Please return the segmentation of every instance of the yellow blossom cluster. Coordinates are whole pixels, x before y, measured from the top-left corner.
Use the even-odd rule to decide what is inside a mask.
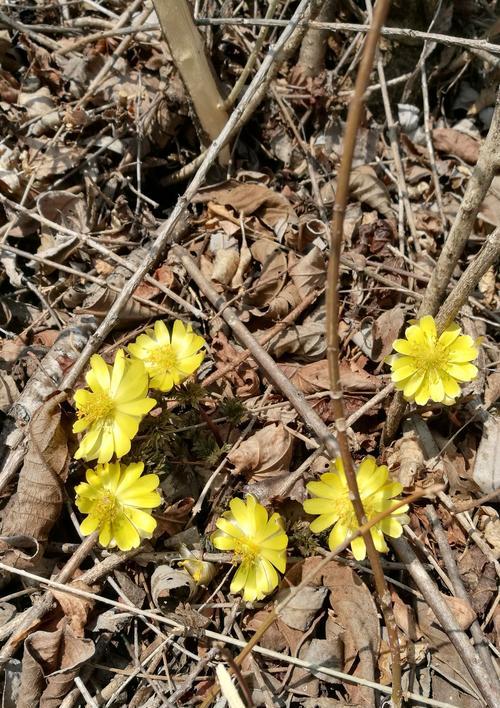
[[[123,551],[138,546],[142,538],[150,537],[157,524],[150,511],[162,502],[157,490],[160,481],[156,475],[141,476],[144,466],[142,462],[123,465],[119,459],[130,452],[133,439],[137,434],[141,420],[156,404],[156,400],[147,396],[150,387],[166,393],[184,381],[196,371],[203,359],[205,340],[193,332],[191,327],[176,319],[170,332],[162,321],[156,321],[153,330],[148,330],[128,346],[129,359],[123,349],[118,350],[112,365],[106,363],[100,355],[93,355],[90,360],[90,368],[85,377],[89,389],[78,389],[73,396],[78,417],[73,426],[73,433],[84,433],[74,457],[86,461],[97,460],[97,467],[86,471],[86,482],[76,486],[76,503],[81,512],[88,515],[81,524],[81,533],[87,535],[98,530],[100,543],[104,546],[116,546]]]
[[[77,390],[74,397],[78,418],[73,427],[75,433],[85,433],[74,457],[86,460],[97,460],[97,467],[86,471],[86,481],[76,487],[78,509],[86,516],[80,527],[84,536],[98,530],[101,544],[126,550],[139,546],[142,538],[150,537],[157,524],[150,511],[160,504],[159,479],[155,474],[142,475],[144,466],[141,461],[124,466],[119,458],[128,453],[141,421],[157,402],[148,395],[149,387],[166,393],[194,373],[204,358],[204,340],[181,322],[176,320],[170,333],[163,322],[159,321],[127,347],[129,359],[122,349],[117,352],[113,365],[108,365],[98,354],[92,357],[86,379],[89,389]],[[389,358],[394,383],[408,401],[424,406],[430,400],[448,405],[454,403],[460,394],[460,384],[477,376],[477,368],[471,363],[478,355],[477,344],[454,323],[438,334],[433,317],[424,317],[411,323],[405,332],[405,338],[395,340],[393,347],[396,353]],[[231,593],[241,593],[245,601],[259,601],[276,589],[286,568],[288,539],[283,518],[277,513],[271,513],[251,494],[244,499],[234,498],[229,501],[229,509],[216,519],[211,541],[216,550],[233,553],[233,562],[238,566],[230,586]],[[354,558],[362,561],[367,554],[363,536],[355,536],[359,529],[342,461],[338,459],[331,461],[329,471],[307,484],[308,497],[302,505],[306,513],[317,517],[309,525],[314,534],[330,529],[327,545],[333,550],[348,541]],[[388,551],[385,536],[398,538],[406,521],[407,504],[391,511],[402,490],[402,484],[390,480],[387,467],[369,456],[361,461],[355,474],[366,519],[375,522],[375,516],[386,514],[369,529],[375,547],[381,554]],[[185,549],[182,564],[200,584],[209,584],[215,572],[213,566]]]

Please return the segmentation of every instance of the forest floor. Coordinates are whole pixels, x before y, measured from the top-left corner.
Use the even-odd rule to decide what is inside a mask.
[[[356,560],[347,522],[334,536],[345,547],[333,554],[329,533],[351,501],[332,497],[331,520],[316,534],[303,505],[343,439],[329,368],[327,273],[333,216],[347,121],[372,12],[370,0],[292,0],[134,0],[27,0],[25,4],[9,0],[0,7],[0,252],[0,653],[4,708],[92,706],[299,706],[310,708],[381,705],[401,689],[407,705],[476,707],[499,705],[500,609],[499,426],[500,301],[497,265],[500,217],[500,117],[497,96],[500,66],[500,23],[493,0],[392,2],[371,71],[351,167],[338,282],[339,361],[348,447],[356,466],[369,456],[389,471],[395,497],[414,497],[400,518],[404,534],[394,542],[385,525],[387,552],[376,553],[387,588],[380,601],[380,576],[367,558]],[[478,347],[477,374],[464,381],[452,406],[437,394],[422,405],[398,400],[391,377],[393,344],[422,313],[442,318],[444,300],[464,333]],[[109,370],[125,366],[123,389],[140,388],[141,363],[129,363],[140,342],[153,341],[157,321],[193,327],[170,345],[189,347],[190,368],[158,389],[153,378],[135,398],[151,397],[126,444],[100,440],[95,456],[85,446],[83,392]],[[141,540],[130,542],[81,523],[99,512],[82,503],[82,484],[99,459],[106,469],[113,452],[125,466],[143,462],[145,475],[157,475],[158,501],[142,493]],[[238,564],[259,558],[259,521],[243,554],[213,534],[233,499],[253,499],[279,517],[289,542],[279,581],[247,576],[242,589],[230,588]],[[439,277],[444,243],[460,238],[449,279]],[[254,651],[237,656],[251,639]],[[168,379],[171,361],[162,349]],[[251,602],[252,583],[262,590]]]

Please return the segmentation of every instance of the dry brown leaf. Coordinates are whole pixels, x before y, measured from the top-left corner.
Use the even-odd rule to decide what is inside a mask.
[[[331,386],[328,371],[327,360],[322,360],[304,365],[292,363],[286,364],[279,364],[279,367],[296,387],[306,395],[317,392],[330,390]],[[341,362],[340,370],[342,387],[345,391],[375,391],[382,387],[381,379],[363,370],[354,370],[345,362]]]
[[[261,239],[253,244],[250,250],[253,258],[261,264],[262,268],[261,273],[250,292],[246,294],[245,302],[255,307],[262,308],[261,314],[266,314],[274,299],[282,289],[285,281],[287,268],[287,260],[285,254],[276,243],[265,239]]]
[[[486,418],[483,425],[483,432],[481,440],[478,447],[473,469],[472,478],[485,495],[500,487],[500,466],[498,462],[500,458],[500,419],[496,416],[492,415]]]
[[[290,266],[290,261],[294,254],[289,255],[289,274],[301,297],[305,298],[312,292],[319,289],[325,285],[326,270],[324,257],[319,248],[314,247],[307,254]]]
[[[420,473],[425,469],[425,459],[417,432],[413,429],[409,427],[403,434],[391,447],[387,455],[387,463],[390,471],[391,477],[402,484],[405,489],[413,486]]]
[[[0,370],[0,411],[6,413],[17,399],[19,397],[20,393],[14,380],[5,370]]]
[[[228,248],[226,249],[219,249],[215,254],[211,278],[216,281],[226,286],[230,284],[238,269],[240,259],[238,251],[233,248]]]
[[[484,403],[486,408],[490,408],[500,397],[500,372],[495,372],[487,377],[485,390],[484,395]]]
[[[231,207],[244,216],[253,215],[257,216],[265,225],[271,229],[277,238],[282,239],[287,232],[298,230],[298,219],[292,206],[287,198],[262,184],[250,183],[243,183],[233,180],[216,187],[211,187],[200,191],[193,201],[202,202],[213,201],[223,205]]]
[[[405,322],[405,311],[402,306],[398,305],[384,312],[376,319],[372,326],[372,348],[371,359],[377,362],[383,361],[391,352],[393,348],[393,342],[398,336]]]
[[[283,469],[288,469],[292,454],[294,439],[282,424],[266,426],[253,435],[247,440],[243,441],[239,447],[229,452],[228,459],[235,466],[234,474],[246,474],[256,480],[263,479],[266,475],[279,474]]]
[[[473,545],[467,548],[467,551],[459,558],[457,563],[459,571],[469,596],[473,608],[480,617],[494,596],[498,591],[497,583],[496,572],[493,564],[483,553],[478,547]]]
[[[85,634],[85,629],[89,614],[93,608],[94,604],[93,600],[70,594],[66,592],[55,590],[51,592],[61,607],[68,621],[68,626],[76,637],[83,638]],[[71,587],[90,593],[93,589],[86,584],[75,579],[71,584]]]
[[[291,589],[286,588],[280,591],[276,599],[278,601],[278,615],[281,620],[290,627],[302,631],[306,631],[311,625],[317,613],[323,605],[328,592],[327,588],[318,586],[307,585],[301,588],[292,600],[281,610],[279,604],[285,600],[291,593]]]
[[[480,142],[474,138],[467,134],[452,128],[437,128],[432,131],[432,139],[435,149],[441,152],[453,155],[461,159],[470,164],[475,165],[479,154]]]
[[[325,322],[325,312],[323,307],[318,308],[305,318],[302,324],[298,325],[293,325],[278,334],[268,343],[269,351],[278,359],[286,354],[295,354],[296,358],[306,361],[315,361],[325,355],[326,351]]]
[[[296,287],[293,282],[288,282],[275,297],[271,301],[265,315],[272,320],[281,320],[293,309],[301,302],[301,297]],[[255,310],[251,311],[255,314]]]
[[[496,282],[497,276],[497,269],[493,266],[483,275],[478,284],[478,288],[483,297],[483,303],[488,306],[492,305],[497,295],[497,286]]]
[[[69,627],[64,626],[53,632],[38,631],[31,634],[25,641],[20,690],[17,701],[17,708],[32,708],[37,705],[41,708],[59,708],[64,698],[73,685],[74,680],[83,664],[91,659],[95,652],[94,643],[89,639],[82,639],[75,636]]]
[[[198,587],[190,573],[183,569],[172,568],[170,565],[159,565],[155,570],[151,578],[151,592],[154,604],[164,612],[174,612],[179,602],[191,601],[197,593]]]
[[[16,492],[9,501],[4,513],[3,535],[23,535],[32,536],[41,544],[47,541],[49,533],[60,515],[63,503],[63,485],[67,476],[69,458],[66,435],[61,424],[60,402],[66,397],[61,393],[42,405],[34,414],[29,427],[28,440],[28,449],[19,478]],[[33,567],[34,559],[24,559],[20,553],[9,554],[5,562],[19,566]]]
[[[500,176],[496,175],[493,179],[485,198],[482,203],[478,216],[481,220],[496,227],[500,225]]]
[[[257,373],[251,364],[250,360],[246,360],[233,368],[225,374],[225,378],[234,386],[236,395],[241,398],[247,398],[260,392],[260,381]],[[232,346],[222,332],[218,332],[213,338],[211,348],[218,361],[215,361],[218,367],[220,362],[222,368],[231,362],[234,362],[241,353],[241,351]]]
[[[352,170],[349,183],[349,187],[351,196],[359,201],[368,205],[389,219],[395,219],[395,213],[386,187],[378,177],[374,169],[369,166],[362,166]]]

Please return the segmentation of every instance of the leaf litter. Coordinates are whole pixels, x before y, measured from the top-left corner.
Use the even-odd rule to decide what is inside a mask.
[[[303,508],[307,482],[317,480],[329,465],[308,428],[239,341],[188,274],[172,249],[165,249],[122,310],[106,340],[92,343],[107,362],[159,320],[188,322],[206,340],[206,357],[195,375],[156,397],[156,407],[144,418],[126,463],[143,460],[146,474],[158,474],[163,505],[153,511],[155,531],[131,552],[96,546],[66,580],[73,589],[162,614],[188,628],[174,635],[155,620],[53,587],[51,608],[23,626],[46,587],[16,570],[57,581],[62,569],[83,548],[73,491],[91,464],[75,461],[73,394],[84,378],[58,394],[60,384],[134,272],[149,257],[152,231],[166,219],[190,174],[189,166],[206,146],[187,87],[164,44],[153,13],[142,27],[133,26],[144,7],[137,2],[121,26],[130,34],[109,36],[127,5],[118,2],[80,8],[74,4],[3,8],[0,33],[0,107],[3,117],[0,156],[1,263],[0,356],[0,521],[1,580],[0,631],[5,671],[1,687],[4,706],[85,706],[88,692],[96,705],[200,705],[211,689],[218,664],[237,653],[236,641],[249,639],[280,601],[320,562],[327,544],[327,532],[314,536]],[[408,536],[461,629],[469,633],[478,620],[494,662],[500,650],[500,617],[497,605],[500,544],[498,508],[498,271],[491,266],[482,277],[467,308],[468,335],[484,338],[478,382],[452,408],[430,403],[421,413],[424,427],[407,418],[397,439],[384,449],[380,436],[389,406],[387,356],[417,310],[492,119],[497,68],[489,53],[438,44],[428,56],[430,115],[425,116],[422,93],[409,78],[422,49],[399,36],[382,38],[381,60],[391,81],[389,99],[399,114],[403,185],[394,165],[384,109],[374,71],[351,174],[341,274],[340,372],[354,460],[371,453],[408,492],[440,482],[445,486],[440,498],[423,499],[409,509]],[[325,332],[327,246],[346,116],[356,71],[344,59],[354,36],[348,27],[329,33],[314,79],[304,79],[300,52],[278,68],[273,85],[283,105],[269,92],[235,140],[229,173],[217,165],[193,200],[179,236],[211,286],[233,306],[257,340],[291,317],[264,345],[282,372],[328,426],[333,423]],[[355,562],[349,550],[327,564],[292,599],[258,643],[281,656],[254,654],[245,657],[236,685],[248,705],[375,706],[380,698],[368,682],[391,685],[391,661],[387,632],[366,562]],[[393,551],[383,557],[398,629],[404,689],[450,705],[483,705],[468,668]],[[288,565],[276,592],[249,604],[230,591],[233,557],[214,548],[209,538],[232,498],[250,494],[282,517],[288,537]],[[216,21],[220,16],[265,17],[267,3],[224,3],[223,11],[211,0],[201,10],[215,24],[200,29],[217,76],[228,88],[237,82],[260,28]],[[449,4],[446,31],[458,37],[495,38],[494,11]],[[485,197],[454,278],[458,278],[500,220],[497,176]],[[460,596],[424,510],[429,503],[436,509],[467,598]],[[404,18],[404,26],[426,32],[437,4],[430,1]],[[335,22],[359,22],[365,10],[346,3],[334,8]],[[228,636],[225,651],[206,634],[207,628]],[[290,18],[288,3],[278,3],[275,17]],[[395,2],[389,27],[403,26]],[[407,198],[414,218],[413,234],[403,208]],[[308,296],[312,303],[295,317],[294,313]],[[426,120],[434,149],[431,153],[424,129]]]

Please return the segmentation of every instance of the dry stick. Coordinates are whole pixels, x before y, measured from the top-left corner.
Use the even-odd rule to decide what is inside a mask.
[[[263,26],[260,31],[254,44],[253,48],[241,73],[233,87],[229,95],[224,101],[223,106],[226,109],[230,109],[238,98],[244,85],[252,70],[269,31],[269,27]],[[268,8],[266,12],[265,19],[270,19],[274,14],[278,0],[269,0]]]
[[[481,250],[474,258],[464,272],[440,309],[436,319],[436,325],[439,332],[443,331],[450,322],[454,320],[463,305],[474,290],[476,286],[488,269],[497,261],[500,256],[500,229],[498,228],[490,234]]]
[[[276,336],[280,332],[295,321],[316,299],[319,293],[314,291],[308,295],[282,320],[269,329],[257,342],[263,346]],[[245,360],[251,356],[251,352],[248,349],[226,365],[218,369],[213,373],[204,379],[201,383],[203,387],[207,387],[241,365]]]
[[[339,297],[340,259],[343,236],[344,217],[349,194],[349,181],[357,134],[361,120],[364,104],[364,95],[367,88],[381,30],[389,8],[389,0],[378,0],[373,13],[371,29],[367,35],[356,80],[353,98],[350,102],[345,133],[343,141],[343,152],[338,175],[331,233],[330,255],[328,267],[326,300],[327,306],[327,345],[328,365],[332,394],[332,401],[338,441],[351,499],[359,526],[366,522],[366,515],[360,496],[354,466],[349,447],[340,375],[340,354],[339,331],[340,304]],[[401,667],[398,634],[391,603],[391,597],[385,579],[378,552],[375,548],[371,533],[369,532],[363,535],[374,578],[376,590],[385,621],[392,660],[391,670],[392,676],[392,699],[395,706],[401,706]]]
[[[436,512],[432,505],[426,506],[426,513],[431,523],[434,534],[439,546],[440,552],[446,568],[448,576],[451,582],[455,596],[456,596],[466,601],[469,609],[472,609],[469,596],[466,590],[459,572],[450,546],[448,542],[447,537]],[[471,633],[485,669],[491,676],[495,676],[496,672],[488,646],[487,640],[476,617],[471,626]]]
[[[489,52],[493,54],[500,54],[500,46],[484,40],[470,39],[450,35],[399,28],[384,27],[380,30],[382,36],[395,40],[408,39],[412,40],[433,41],[449,46],[458,46],[468,49],[472,48]],[[241,17],[221,18],[198,17],[195,24],[213,26],[229,25],[248,26],[258,26],[281,27],[286,25],[287,20],[267,20],[259,18],[247,18]],[[342,31],[358,33],[363,32],[367,33],[370,29],[369,25],[335,22],[303,21],[298,26],[314,29],[327,30],[331,32]]]
[[[309,0],[301,0],[292,18],[275,45],[265,58],[240,102],[231,115],[219,137],[215,140],[207,151],[200,167],[184,194],[178,201],[168,218],[156,232],[156,238],[150,247],[148,256],[125,285],[121,294],[112,305],[108,314],[92,337],[63,382],[64,387],[69,388],[76,382],[91,355],[104,340],[115,324],[122,308],[146,274],[172,240],[172,233],[184,214],[189,203],[200,187],[220,150],[236,131],[245,112],[249,107],[255,105],[253,100],[258,88],[264,83],[277,57],[281,55],[294,32],[296,26],[309,7]]]
[[[199,125],[203,143],[210,142],[219,135],[228,119],[214,70],[199,29],[194,24],[191,7],[188,0],[152,0],[162,28],[162,33],[167,43],[174,63],[179,72],[191,101]],[[225,164],[229,163],[230,153],[228,146],[220,150],[221,163]]]
[[[4,663],[13,656],[18,646],[51,608],[54,602],[54,598],[52,592],[46,592],[42,598],[34,605],[30,609],[24,616],[22,622],[16,629],[16,634],[7,641],[0,652],[0,664]],[[77,551],[71,556],[55,579],[58,584],[63,584],[70,580],[83,561],[91,552],[98,538],[99,533],[96,531],[84,540]]]
[[[267,630],[278,618],[281,611],[312,581],[316,578],[318,573],[332,561],[342,551],[338,550],[347,548],[353,539],[370,532],[370,529],[387,516],[388,511],[380,512],[362,525],[341,544],[326,554],[302,580],[298,585],[291,588],[290,592],[268,616],[255,632],[234,661],[240,665],[248,654],[254,649],[258,650],[257,642],[261,639]],[[433,495],[443,488],[440,484],[431,486],[429,490],[419,489],[409,496],[396,502],[391,508],[390,514],[392,514],[404,505],[413,503],[428,493]],[[219,689],[216,684],[211,690],[200,708],[207,708],[213,698],[217,695]]]
[[[470,178],[458,212],[431,276],[418,312],[419,317],[429,314],[436,315],[460,257],[473,230],[475,220],[480,207],[487,193],[500,162],[500,90],[497,94],[494,114],[488,134],[479,152],[478,160]],[[401,391],[397,391],[389,409],[383,436],[384,443],[388,443],[395,435],[406,408],[406,402]],[[478,281],[469,284],[471,293]],[[455,313],[456,314],[465,301],[463,299]],[[440,310],[437,319],[441,318]]]
[[[408,572],[414,580],[466,666],[483,698],[490,708],[497,708],[500,704],[500,690],[497,683],[492,685],[495,680],[494,676],[490,677],[480,661],[473,648],[466,633],[461,630],[453,613],[442,596],[438,593],[432,580],[406,540],[401,538],[390,540],[401,560],[406,564]]]

